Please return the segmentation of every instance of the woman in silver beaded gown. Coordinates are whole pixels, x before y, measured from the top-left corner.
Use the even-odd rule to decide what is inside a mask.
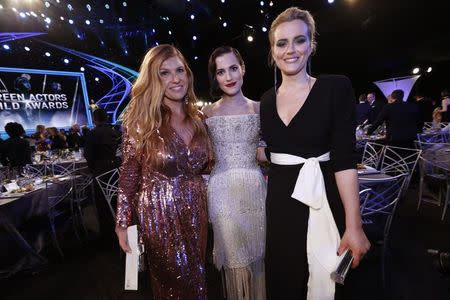
[[[238,51],[230,47],[220,47],[213,52],[209,60],[209,73],[212,95],[222,96],[217,102],[204,108],[203,112],[207,115],[206,123],[215,154],[215,165],[211,173],[208,185],[208,204],[209,218],[213,228],[214,236],[214,247],[213,254],[215,267],[224,272],[227,299],[265,299],[264,257],[265,245],[265,210],[266,182],[256,159],[256,155],[260,137],[259,112],[259,103],[246,99],[241,90],[245,69],[243,61]]]
[[[123,163],[119,180],[116,231],[121,248],[125,251],[130,251],[125,230],[131,223],[132,210],[137,214],[140,227],[140,233],[143,238],[149,265],[153,299],[201,300],[206,298],[205,262],[207,230],[207,210],[206,187],[201,174],[210,161],[209,139],[202,120],[202,114],[195,107],[196,98],[193,89],[193,75],[181,53],[171,45],[161,45],[151,49],[145,57],[141,67],[140,74],[133,86],[131,103],[127,109],[124,121]]]

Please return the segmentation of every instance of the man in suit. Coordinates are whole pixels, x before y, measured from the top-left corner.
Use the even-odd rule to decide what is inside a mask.
[[[376,120],[378,116],[381,112],[385,104],[381,100],[377,100],[375,96],[375,93],[370,93],[368,94],[367,95],[367,102],[368,102],[370,106],[370,110],[368,119],[368,123],[371,124]]]
[[[361,94],[359,97],[359,102],[356,106],[356,115],[357,125],[361,125],[362,124],[367,120],[368,120],[370,111],[371,108],[369,104],[366,100],[366,96],[365,94]]]
[[[95,177],[120,166],[120,160],[115,156],[119,141],[117,132],[107,123],[108,117],[106,111],[101,108],[97,108],[93,113],[93,117],[95,128],[88,133],[85,138],[84,154],[89,168]],[[101,239],[106,246],[115,240],[114,227],[114,221],[106,200],[103,195],[99,186],[95,183],[95,197],[99,220]],[[112,207],[116,207],[113,203]]]
[[[418,132],[420,132],[420,115],[418,107],[415,103],[403,102],[404,92],[401,90],[394,90],[388,98],[389,104],[385,105],[375,121],[369,128],[367,134],[370,135],[384,122],[386,122],[386,144],[394,146],[409,148],[414,148],[414,141]]]

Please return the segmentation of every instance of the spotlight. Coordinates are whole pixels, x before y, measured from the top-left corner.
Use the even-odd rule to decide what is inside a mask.
[[[25,13],[27,14],[25,15],[30,16],[30,13],[28,12]]]
[[[260,6],[264,6],[264,1],[260,1]]]
[[[191,14],[190,16],[191,20],[194,20],[195,19],[195,15]]]
[[[25,46],[24,48],[27,52],[31,50],[28,46]]]
[[[225,0],[221,0],[222,3],[225,3]]]
[[[25,18],[26,16],[26,14],[22,12],[19,13],[20,17]]]
[[[62,16],[59,18],[63,21],[64,21],[64,17]]]
[[[334,0],[328,0],[329,5],[330,4],[334,3]]]
[[[84,72],[85,70],[85,68],[84,67],[80,67],[80,71]]]
[[[122,5],[125,7],[127,7],[127,2],[123,2]]]
[[[152,32],[153,33],[157,32],[156,31],[153,27]]]
[[[3,47],[5,50],[10,50],[10,46],[6,44],[4,44]]]
[[[45,14],[41,13],[41,17],[44,18],[45,18]]]
[[[17,13],[17,9],[13,7],[12,10]]]
[[[412,72],[414,74],[418,74],[420,72],[420,68],[416,67],[415,67]]]
[[[72,5],[70,4],[68,4],[67,7],[69,11],[72,11],[73,9]]]
[[[34,17],[37,17],[37,14],[35,12],[31,11],[30,10],[30,14]]]
[[[271,1],[270,0],[269,6],[273,7],[271,6],[273,6],[273,2]]]
[[[45,56],[50,57],[52,55],[48,52],[45,52]]]
[[[98,82],[99,82],[100,79],[97,77],[95,77],[95,81]]]
[[[90,9],[92,9],[90,4],[87,4],[86,7],[89,12],[92,10]]]
[[[80,40],[81,39],[81,35],[79,34],[77,34],[77,36]]]
[[[56,0],[57,3],[60,3],[60,0]]]
[[[0,9],[3,9],[3,5],[0,4]]]
[[[128,51],[126,49],[124,52],[125,55],[128,55]]]
[[[69,21],[69,24],[74,24],[74,21],[71,19],[69,19],[68,23]]]
[[[263,32],[267,32],[267,28],[264,26],[263,25],[262,30]]]
[[[99,21],[100,24],[103,24],[104,22],[103,18],[102,20],[101,18]]]
[[[194,60],[198,60],[198,56],[196,56],[195,55]]]
[[[253,42],[254,38],[253,40],[253,36],[249,35],[247,38],[247,39],[249,42]]]
[[[432,67],[428,67],[427,69],[427,73],[430,73],[432,71]]]
[[[86,25],[90,25],[90,20],[85,20]]]
[[[195,35],[192,37],[194,41],[198,39],[197,38]]]
[[[227,22],[223,22],[223,27],[227,27]]]
[[[48,9],[50,7],[50,3],[47,1],[46,0],[45,5]]]
[[[109,4],[105,4],[105,8],[107,9],[111,9],[110,8]]]
[[[69,62],[70,61],[66,58],[63,60],[65,64],[68,64]]]
[[[119,22],[122,22],[124,20],[120,17],[118,18]]]
[[[169,29],[168,34],[171,35],[172,35],[172,33]]]
[[[45,20],[46,23],[49,24],[51,23],[51,19],[48,17],[46,17]]]

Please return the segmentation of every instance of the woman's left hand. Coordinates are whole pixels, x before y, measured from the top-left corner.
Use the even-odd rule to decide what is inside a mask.
[[[339,247],[338,250],[338,254],[341,255],[346,249],[350,249],[352,251],[353,259],[352,268],[356,268],[359,264],[361,260],[370,248],[370,243],[367,238],[361,226],[357,228],[346,228]]]

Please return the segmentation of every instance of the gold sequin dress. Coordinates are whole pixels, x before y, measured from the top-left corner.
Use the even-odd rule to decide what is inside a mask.
[[[192,141],[190,145],[186,144],[173,128],[160,129],[160,138],[164,141],[165,151],[158,152],[158,158],[161,162],[158,167],[141,164],[136,154],[135,140],[124,134],[123,151],[123,162],[120,175],[117,211],[117,224],[125,228],[131,224],[132,209],[137,213],[141,233],[145,243],[154,299],[206,299],[205,259],[207,232],[207,209],[206,188],[201,173],[207,166],[210,160],[210,156],[207,146],[207,141],[197,139]]]

